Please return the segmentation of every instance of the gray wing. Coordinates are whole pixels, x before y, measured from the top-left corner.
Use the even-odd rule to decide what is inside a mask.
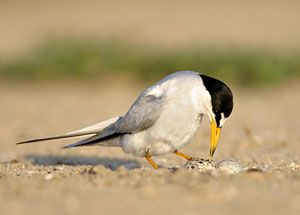
[[[140,96],[131,107],[124,117],[121,117],[115,124],[114,130],[118,133],[133,133],[144,129],[149,127],[150,126],[156,121],[160,114],[162,109],[163,102],[163,98],[162,96],[158,96],[146,94],[141,94]]]
[[[64,148],[69,148],[81,146],[85,146],[97,144],[104,141],[117,137],[124,134],[134,133],[141,130],[145,129],[152,125],[158,118],[161,112],[163,101],[163,97],[159,96],[159,97],[152,95],[148,95],[144,93],[139,96],[139,97],[131,107],[124,117],[120,117],[116,122],[105,128],[102,132],[91,137],[70,145],[65,146]]]

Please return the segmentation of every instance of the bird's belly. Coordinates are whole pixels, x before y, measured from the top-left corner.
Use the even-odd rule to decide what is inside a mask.
[[[139,133],[124,135],[122,138],[121,143],[121,147],[125,153],[132,154],[136,156],[143,157],[145,156],[147,151],[149,151],[149,154],[153,156],[167,154],[175,150],[174,146],[171,142],[156,138],[153,138],[149,139],[149,137],[146,133],[148,132],[137,132]]]
[[[149,139],[153,140],[153,148],[159,147],[161,145],[160,141],[166,143],[171,147],[170,150],[173,151],[181,148],[189,143],[197,131],[199,127],[201,116],[194,111],[186,112],[182,112],[178,111],[177,113],[172,115],[167,115],[166,117],[162,116],[153,127],[149,130],[149,134],[150,138]],[[173,120],[168,122],[169,117],[172,116]]]
[[[189,143],[196,132],[199,126],[201,116],[194,111],[181,113],[179,110],[176,114],[172,115],[174,113],[163,113],[153,126],[145,130],[133,134],[123,135],[121,142],[121,147],[125,153],[131,153],[137,156],[145,156],[145,152],[149,149],[150,155],[161,155],[169,153],[181,148]],[[172,116],[172,120],[170,120],[170,116]]]

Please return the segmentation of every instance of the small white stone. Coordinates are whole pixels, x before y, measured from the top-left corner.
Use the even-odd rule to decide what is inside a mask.
[[[230,174],[234,174],[242,172],[243,170],[242,166],[238,163],[238,162],[226,159],[224,160],[223,160],[219,162],[215,165],[215,168],[219,171],[223,173]]]
[[[34,171],[27,171],[27,174],[31,175],[35,173]]]
[[[64,170],[64,165],[60,166],[58,166],[57,169],[61,171]]]
[[[299,165],[293,162],[291,163],[287,166],[287,167],[294,171],[299,169],[300,167]]]
[[[48,174],[43,178],[46,180],[50,180],[54,177],[53,174]]]
[[[184,166],[186,169],[191,170],[195,170],[201,172],[203,172],[215,170],[214,164],[213,161],[211,161],[199,158],[193,158],[193,160],[187,162]]]

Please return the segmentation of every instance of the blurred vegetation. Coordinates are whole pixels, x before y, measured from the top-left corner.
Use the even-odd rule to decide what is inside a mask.
[[[282,56],[268,52],[224,49],[220,50],[208,48],[193,47],[185,48],[162,48],[128,44],[116,41],[102,42],[93,40],[73,39],[52,39],[41,44],[34,49],[28,54],[7,60],[0,60],[0,78],[3,80],[47,80],[70,79],[91,79],[100,78],[107,75],[128,76],[143,81],[155,81],[163,76],[178,70],[193,70],[217,77],[223,80],[237,83],[244,86],[250,86],[254,84],[266,84],[277,83],[295,77],[300,77],[300,54],[296,53],[286,54]]]

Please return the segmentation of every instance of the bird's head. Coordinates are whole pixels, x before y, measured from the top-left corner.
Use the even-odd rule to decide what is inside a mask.
[[[230,115],[232,111],[233,107],[233,97],[232,93],[230,89],[227,85],[220,81],[211,77],[200,74],[204,85],[210,96],[209,103],[210,103],[206,109],[206,114],[209,116],[211,124],[211,131],[210,154],[210,160],[211,160],[217,147],[220,134],[222,128],[226,120]]]

